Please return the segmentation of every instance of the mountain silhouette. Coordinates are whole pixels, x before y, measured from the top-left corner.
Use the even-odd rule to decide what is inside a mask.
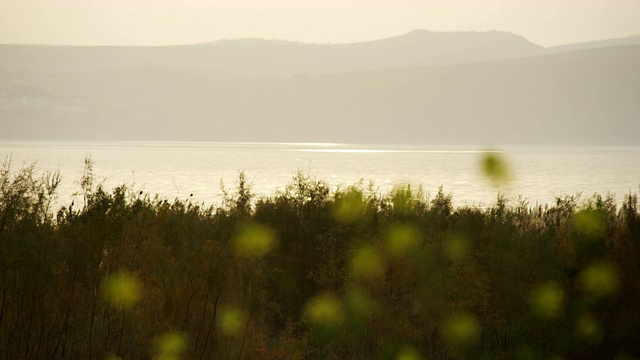
[[[255,39],[222,41],[188,46],[150,47],[84,47],[0,45],[0,139],[198,140],[203,141],[293,141],[495,145],[508,144],[549,145],[638,145],[640,102],[640,45],[634,45],[635,37],[544,49],[514,34],[503,32],[439,33],[419,30],[398,37],[354,44],[311,44]]]
[[[382,40],[349,44],[308,44],[293,42],[256,39],[231,40],[195,45],[151,47],[89,47],[0,45],[0,68],[8,71],[19,70],[32,72],[69,73],[144,67],[200,70],[214,72],[222,76],[277,77],[305,74],[309,75],[413,66],[482,61],[520,57],[541,54],[542,48],[529,42],[524,38],[505,32],[460,32],[444,33],[419,30],[404,35]]]

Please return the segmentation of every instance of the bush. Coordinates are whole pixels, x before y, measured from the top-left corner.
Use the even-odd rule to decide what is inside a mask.
[[[525,357],[606,358],[640,355],[640,281],[640,216],[636,194],[629,194],[618,210],[612,199],[596,196],[581,203],[573,196],[562,197],[551,207],[528,208],[525,200],[511,207],[502,196],[492,207],[453,207],[451,197],[440,189],[432,201],[407,186],[385,196],[356,185],[332,192],[327,185],[299,172],[283,193],[255,200],[242,173],[235,192],[226,192],[223,206],[216,208],[177,200],[173,202],[133,192],[123,186],[108,192],[93,183],[90,160],[80,183],[83,207],[63,206],[54,219],[52,206],[60,177],[52,172],[36,178],[32,164],[12,173],[7,160],[0,171],[0,358],[147,358],[157,356],[196,358],[503,358]]]

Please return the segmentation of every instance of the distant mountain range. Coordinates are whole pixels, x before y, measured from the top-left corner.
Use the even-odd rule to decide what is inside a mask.
[[[442,33],[419,30],[393,38],[353,44],[311,44],[257,39],[224,41],[186,46],[146,47],[83,47],[27,45],[0,45],[0,139],[171,140],[227,141],[295,141],[432,144],[437,145],[640,145],[640,36],[545,48],[534,44],[521,37],[507,32],[462,32]]]

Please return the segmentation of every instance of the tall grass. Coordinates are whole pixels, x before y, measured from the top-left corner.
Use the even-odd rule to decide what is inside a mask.
[[[440,191],[431,199],[407,186],[383,195],[358,185],[332,191],[328,185],[299,172],[284,191],[270,197],[254,198],[247,180],[241,175],[236,189],[225,192],[222,206],[210,207],[179,200],[170,201],[132,191],[123,185],[109,192],[94,183],[90,161],[79,184],[85,201],[81,207],[65,206],[53,215],[51,206],[60,177],[55,172],[36,177],[33,165],[12,172],[7,161],[0,171],[0,358],[7,359],[142,359],[146,358],[233,359],[388,359],[457,359],[620,358],[640,356],[640,217],[637,194],[629,194],[619,206],[610,198],[597,195],[581,201],[575,196],[563,196],[550,206],[529,207],[525,202],[510,204],[502,196],[489,208],[469,206],[453,208],[451,196]]]

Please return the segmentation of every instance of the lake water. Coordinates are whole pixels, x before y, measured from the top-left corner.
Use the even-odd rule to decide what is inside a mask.
[[[89,154],[93,160],[95,177],[108,189],[124,183],[131,188],[171,199],[189,199],[193,193],[192,201],[219,205],[221,180],[230,188],[234,187],[239,171],[244,171],[252,186],[253,192],[259,196],[271,195],[291,182],[293,175],[299,170],[334,187],[354,184],[362,179],[366,186],[371,180],[381,193],[387,193],[396,186],[406,184],[423,187],[425,192],[434,195],[440,186],[453,195],[455,205],[475,204],[486,205],[494,202],[499,190],[513,201],[521,195],[531,203],[552,203],[557,195],[583,193],[583,198],[597,192],[601,194],[613,193],[619,203],[625,193],[638,191],[640,183],[640,148],[526,149],[501,150],[513,173],[513,180],[504,188],[496,189],[483,177],[479,166],[482,150],[471,149],[451,150],[404,146],[372,146],[340,144],[144,142],[20,142],[0,141],[0,157],[11,155],[14,171],[23,164],[35,162],[39,170],[59,170],[63,180],[59,193],[59,203],[69,204],[73,193],[79,189],[77,182],[82,175],[84,157]]]

